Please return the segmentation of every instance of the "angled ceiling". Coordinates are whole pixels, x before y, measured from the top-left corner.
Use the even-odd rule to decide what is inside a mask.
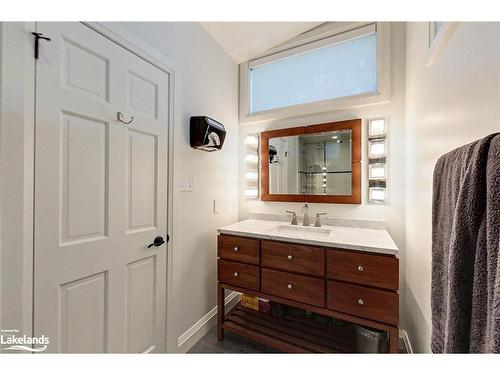
[[[200,22],[201,25],[232,58],[238,64],[256,56],[271,48],[276,46],[296,36],[321,24],[323,22]]]

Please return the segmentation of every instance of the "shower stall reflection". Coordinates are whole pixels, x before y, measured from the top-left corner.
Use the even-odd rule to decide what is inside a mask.
[[[319,195],[351,195],[352,167],[352,130],[347,130],[340,131],[272,138],[269,141],[269,189],[271,194],[296,194]]]

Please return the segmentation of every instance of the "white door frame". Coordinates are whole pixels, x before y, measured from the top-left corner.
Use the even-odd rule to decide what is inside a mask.
[[[36,30],[36,22],[2,22],[0,26],[0,39],[1,43],[0,56],[0,101],[0,329],[19,329],[21,334],[33,335],[33,265],[34,253],[33,230],[33,217],[35,134],[35,89],[36,69],[33,54],[33,39],[31,32]],[[166,344],[167,352],[177,352],[177,340],[171,327],[173,293],[172,280],[174,238],[173,234],[174,130],[175,76],[174,65],[162,56],[152,51],[156,56],[146,52],[147,46],[126,39],[99,23],[84,23],[83,24],[169,75],[169,97],[167,181],[167,231],[171,238],[167,245],[166,294]]]

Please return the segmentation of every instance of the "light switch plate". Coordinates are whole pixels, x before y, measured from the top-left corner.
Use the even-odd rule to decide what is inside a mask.
[[[180,182],[180,191],[185,192],[195,191],[194,190],[194,177],[181,177]]]

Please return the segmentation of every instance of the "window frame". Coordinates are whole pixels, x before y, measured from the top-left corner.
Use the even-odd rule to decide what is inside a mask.
[[[428,22],[428,53],[427,62],[425,66],[428,67],[432,66],[438,59],[440,55],[445,48],[448,42],[454,34],[460,23],[458,22],[443,22],[437,31],[435,27],[435,22]]]
[[[309,114],[346,109],[361,106],[388,102],[390,98],[390,25],[384,22],[367,22],[365,23],[351,23],[340,26],[333,24],[323,33],[308,38],[307,33],[293,41],[270,50],[265,53],[250,60],[240,64],[240,111],[239,115],[241,123],[276,119]],[[376,76],[377,84],[375,93],[365,93],[284,107],[251,113],[250,108],[250,68],[286,58],[339,42],[357,37],[369,28],[374,26],[376,31],[376,70]]]

